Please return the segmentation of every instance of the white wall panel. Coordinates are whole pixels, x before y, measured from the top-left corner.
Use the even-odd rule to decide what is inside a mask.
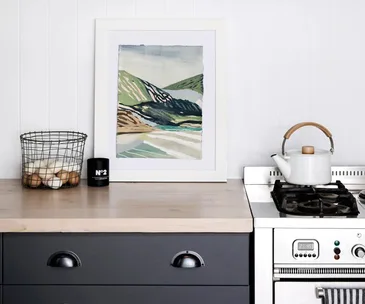
[[[364,57],[358,54],[364,52],[365,42],[358,38],[365,33],[365,22],[359,11],[365,10],[365,3],[361,1],[346,2],[342,1],[334,2],[329,0],[315,1],[273,1],[259,0],[254,2],[242,1],[240,13],[230,19],[236,29],[235,33],[236,47],[228,50],[233,64],[229,89],[233,91],[229,115],[229,176],[240,176],[244,165],[274,165],[270,157],[271,153],[280,152],[284,133],[291,126],[302,121],[316,121],[323,124],[332,131],[335,143],[335,152],[332,159],[333,165],[365,165],[365,143],[359,140],[363,135],[361,114],[365,108],[365,93],[360,84],[364,68]],[[304,128],[294,134],[288,142],[288,149],[308,145],[329,149],[329,141],[322,133],[314,128]]]
[[[21,131],[24,132],[39,130],[49,130],[49,111],[48,60],[49,51],[48,46],[49,39],[48,14],[48,0],[19,0],[20,49],[20,85],[21,107]]]
[[[228,153],[229,177],[241,177],[243,165],[273,165],[270,154],[279,151],[284,132],[295,123],[305,120],[314,120],[327,126],[333,132],[336,148],[332,164],[341,165],[365,165],[365,145],[363,140],[362,115],[365,109],[364,71],[365,67],[365,40],[361,39],[365,34],[365,2],[360,0],[347,1],[315,0],[302,1],[240,0],[4,0],[0,0],[0,137],[7,147],[2,150],[0,161],[0,178],[18,176],[20,160],[19,134],[24,131],[43,129],[76,129],[89,134],[84,158],[92,156],[93,137],[94,51],[94,17],[146,17],[150,18],[169,17],[225,18],[228,31],[225,37],[226,57],[226,101],[228,105]],[[288,148],[309,144],[328,149],[328,140],[313,128],[306,128],[293,135],[288,144]]]
[[[193,17],[194,15],[194,0],[183,0],[185,1],[177,0],[166,0],[166,16],[171,17],[177,17],[186,18]]]
[[[77,27],[78,32],[77,51],[78,51],[77,56],[78,59],[77,64],[77,81],[78,85],[77,92],[78,93],[77,100],[78,106],[77,120],[78,130],[87,134],[88,136],[86,142],[84,158],[86,162],[88,158],[93,157],[93,142],[94,102],[94,38],[95,18],[105,17],[106,11],[106,0],[78,0],[78,14],[77,18],[78,22]]]
[[[78,109],[77,98],[78,79],[77,74],[77,40],[78,36],[77,23],[77,1],[73,0],[49,0],[49,71],[50,109],[50,128],[53,130],[61,130],[65,129],[76,130],[78,125],[77,116]]]
[[[0,56],[0,134],[1,141],[0,166],[0,178],[14,178],[20,175],[20,153],[19,130],[19,121],[20,117],[19,106],[19,47],[18,6],[18,2],[13,0],[0,0],[0,35],[1,39]]]
[[[160,17],[167,17],[166,14],[166,1],[164,0],[152,0],[154,1],[148,0],[135,0],[136,12],[136,16],[139,17],[147,17],[151,18]]]
[[[231,14],[232,7],[233,6],[229,4],[233,1],[235,1],[239,4],[239,0],[195,0],[195,17],[212,18],[219,18],[224,17],[227,12]],[[238,6],[240,5],[235,5]]]
[[[107,5],[106,9],[107,17],[115,18],[128,17],[133,17],[135,14],[135,1],[133,0],[105,0],[107,1],[106,5]]]

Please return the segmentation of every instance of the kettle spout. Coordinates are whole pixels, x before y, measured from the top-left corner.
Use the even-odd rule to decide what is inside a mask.
[[[288,179],[290,175],[291,169],[289,163],[282,157],[276,154],[272,154],[274,155],[271,155],[272,159],[274,160],[277,165],[277,166],[283,175],[285,179]]]

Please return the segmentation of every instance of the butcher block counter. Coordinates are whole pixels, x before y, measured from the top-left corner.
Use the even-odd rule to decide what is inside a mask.
[[[0,180],[0,232],[103,232],[184,233],[250,233],[254,227],[250,209],[241,180],[230,180],[226,183],[111,183],[108,187],[96,188],[88,187],[84,180],[77,188],[53,190],[24,189],[19,180]]]

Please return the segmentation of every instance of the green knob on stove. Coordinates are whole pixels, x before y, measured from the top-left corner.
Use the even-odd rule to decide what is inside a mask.
[[[335,242],[334,240],[334,245],[337,246],[341,245],[340,244],[340,243],[337,239]]]

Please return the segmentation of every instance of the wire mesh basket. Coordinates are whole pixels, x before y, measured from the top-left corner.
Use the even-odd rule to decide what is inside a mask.
[[[25,133],[20,136],[22,155],[22,184],[25,188],[54,189],[75,187],[79,185],[82,169],[84,153],[84,149],[87,135],[83,133],[71,131],[38,131]]]

